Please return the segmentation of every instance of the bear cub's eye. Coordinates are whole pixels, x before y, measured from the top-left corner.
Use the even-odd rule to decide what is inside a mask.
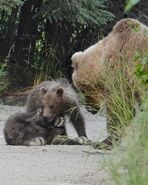
[[[49,107],[50,109],[54,109],[54,105],[50,105]]]

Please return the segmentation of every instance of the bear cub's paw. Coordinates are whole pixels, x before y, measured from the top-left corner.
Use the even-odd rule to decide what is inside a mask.
[[[44,139],[41,137],[36,137],[29,142],[29,146],[44,146],[46,143],[45,139]]]

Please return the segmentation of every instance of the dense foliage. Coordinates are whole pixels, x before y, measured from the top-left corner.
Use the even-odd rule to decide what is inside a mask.
[[[8,67],[9,77],[12,84],[16,84],[20,86],[25,86],[40,82],[42,80],[49,78],[55,78],[63,75],[71,79],[71,55],[78,50],[82,50],[93,44],[109,32],[116,21],[126,16],[138,18],[145,21],[145,14],[147,11],[146,5],[144,0],[137,6],[135,8],[132,13],[125,14],[124,9],[126,1],[118,0],[106,1],[108,0],[29,0],[6,0],[8,1],[1,0],[0,3],[0,64],[6,63]],[[132,0],[127,6],[132,6],[136,3]]]
[[[148,84],[148,54],[147,54],[143,56],[141,56],[138,52],[135,56],[135,59],[140,61],[138,62],[140,63],[136,64],[136,72],[135,72],[138,78],[141,79],[142,82],[146,84]]]
[[[148,99],[144,99],[143,104],[145,104],[143,111],[138,112],[134,119],[133,119],[131,124],[126,131],[127,137],[123,138],[122,145],[122,150],[124,147],[124,154],[121,156],[118,152],[116,158],[117,159],[111,159],[112,163],[109,163],[111,170],[113,179],[116,185],[137,185],[141,184],[142,185],[146,185],[148,180],[147,172],[148,168],[148,159],[147,155],[148,141],[148,133],[147,135],[148,130],[148,126],[147,122],[148,118]]]
[[[10,79],[19,84],[26,85],[32,84],[34,78],[53,78],[66,74],[69,78],[70,74],[70,58],[72,53],[76,50],[82,49],[98,39],[99,31],[100,27],[113,19],[113,14],[107,11],[106,6],[106,0],[80,0],[76,1],[72,0],[53,0],[49,1],[45,0],[28,0],[24,1],[16,0],[11,1],[1,1],[0,16],[1,21],[0,30],[0,37],[1,41],[0,46],[0,54],[1,62],[6,62],[7,57],[7,62],[9,69]]]
[[[0,95],[4,93],[8,86],[8,81],[7,76],[8,78],[7,70],[7,66],[4,64],[0,64]]]

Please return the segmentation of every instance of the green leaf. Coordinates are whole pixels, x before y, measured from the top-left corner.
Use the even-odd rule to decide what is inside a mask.
[[[143,65],[144,65],[148,64],[148,58],[146,56],[142,58],[141,63]]]
[[[128,0],[125,8],[125,12],[127,12],[131,10],[134,6],[140,2],[140,0]]]

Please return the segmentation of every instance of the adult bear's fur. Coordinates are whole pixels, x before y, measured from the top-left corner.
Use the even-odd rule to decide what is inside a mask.
[[[74,70],[72,75],[72,79],[74,84],[77,89],[88,94],[89,92],[89,95],[86,100],[89,103],[96,103],[96,104],[101,102],[100,97],[96,97],[95,94],[92,89],[93,84],[95,84],[98,79],[99,78],[102,71],[107,68],[108,65],[114,66],[119,61],[122,56],[126,56],[127,60],[128,58],[129,65],[133,65],[129,63],[131,63],[132,59],[136,52],[141,52],[141,54],[147,51],[148,51],[148,27],[147,27],[138,21],[137,20],[128,18],[129,19],[123,19],[118,22],[117,23],[110,34],[102,40],[98,41],[99,42],[95,44],[82,52],[82,51],[77,52],[72,55],[72,66]],[[99,91],[101,91],[102,95],[105,95],[104,88],[100,88]],[[90,92],[90,88],[91,90],[93,92]]]
[[[125,72],[125,75],[130,77],[129,81],[134,82],[134,72],[133,68],[136,62],[137,61],[133,62],[136,53],[138,53],[142,56],[148,53],[148,27],[144,25],[137,20],[128,18],[129,19],[123,19],[118,22],[114,27],[110,34],[102,40],[90,47],[82,52],[83,51],[76,52],[72,57],[72,66],[74,70],[72,75],[72,79],[74,84],[76,88],[84,93],[86,97],[85,101],[91,106],[99,108],[104,99],[108,94],[108,92],[104,85],[103,79],[101,79],[103,71],[107,71],[112,74],[113,74],[115,70],[119,67],[118,69],[123,70],[123,60],[128,65],[129,70]],[[127,73],[131,73],[128,76]],[[108,75],[108,73],[105,74]]]

